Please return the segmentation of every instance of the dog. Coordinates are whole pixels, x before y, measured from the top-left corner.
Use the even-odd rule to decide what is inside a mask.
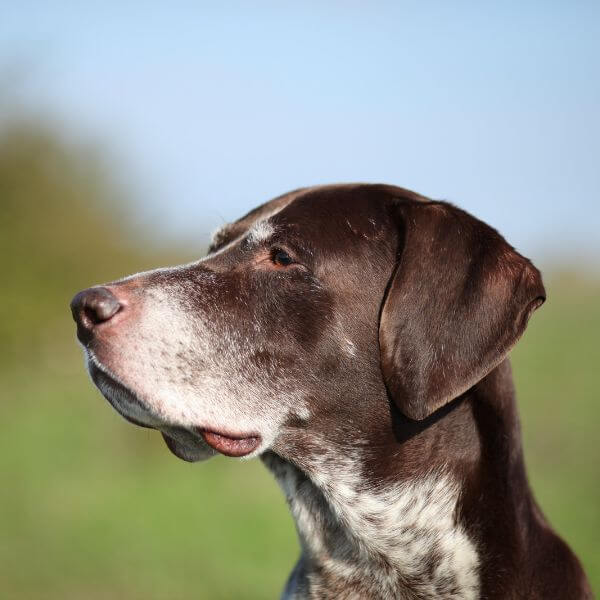
[[[206,258],[186,265],[145,272],[77,293],[71,307],[91,378],[108,401],[129,422],[160,431],[170,451],[185,461],[201,461],[219,453],[233,457],[259,457],[275,476],[285,494],[298,531],[302,554],[282,593],[285,599],[589,599],[593,596],[578,559],[550,527],[535,501],[527,481],[508,353],[521,336],[532,313],[546,300],[540,272],[489,226],[450,203],[434,201],[399,187],[375,184],[350,184],[302,188],[271,200],[215,233]]]

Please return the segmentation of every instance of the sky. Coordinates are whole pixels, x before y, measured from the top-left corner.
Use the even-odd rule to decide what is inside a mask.
[[[341,181],[386,182],[406,187],[433,198],[449,200],[496,227],[525,255],[600,261],[600,3],[594,2],[357,2],[167,2],[21,2],[6,3],[0,18],[0,91],[57,117],[65,128],[92,139],[113,155],[136,192],[139,219],[167,238],[195,240],[271,197],[300,186]],[[17,84],[3,85],[14,71],[24,74]]]

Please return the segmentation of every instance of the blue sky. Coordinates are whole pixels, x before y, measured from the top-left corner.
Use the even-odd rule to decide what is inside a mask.
[[[497,227],[522,252],[533,255],[600,257],[600,4],[591,2],[371,2],[271,3],[21,2],[3,8],[0,24],[0,74],[15,65],[25,65],[24,98],[110,150],[138,193],[141,221],[154,224],[167,236],[194,238],[275,195],[299,186],[336,181],[379,181],[401,185],[433,197],[451,200]]]

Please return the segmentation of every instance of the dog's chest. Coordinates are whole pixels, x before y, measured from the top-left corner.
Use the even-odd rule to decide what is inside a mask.
[[[362,491],[356,469],[337,468],[329,473],[320,469],[316,483],[287,462],[279,461],[275,469],[270,465],[285,493],[298,530],[303,549],[303,556],[291,578],[284,598],[334,598],[474,599],[479,596],[478,556],[474,545],[454,518],[459,489],[447,475],[431,475],[420,480],[376,491]]]

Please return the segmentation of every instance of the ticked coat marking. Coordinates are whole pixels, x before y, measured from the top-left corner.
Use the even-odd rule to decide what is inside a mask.
[[[416,598],[478,599],[478,558],[476,547],[456,521],[456,504],[459,493],[458,485],[446,474],[432,473],[422,479],[379,490],[361,490],[362,479],[356,472],[361,462],[348,457],[342,462],[325,460],[324,468],[317,459],[311,478],[271,455],[262,459],[272,471],[284,492],[297,526],[305,557],[294,573],[290,589],[284,598]],[[335,473],[329,470],[327,463],[336,465]],[[317,573],[311,568],[313,562],[319,565]]]

